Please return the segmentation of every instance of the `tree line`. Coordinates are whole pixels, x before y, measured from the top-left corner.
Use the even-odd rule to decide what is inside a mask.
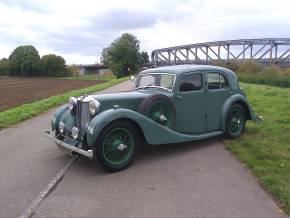
[[[62,77],[70,74],[68,69],[65,64],[65,60],[60,56],[52,54],[45,55],[40,58],[40,56],[36,48],[31,45],[17,47],[10,55],[8,59],[4,58],[0,60],[0,75],[19,76],[41,76]],[[103,48],[101,58],[102,63],[110,68],[115,75],[118,78],[137,73],[141,69],[149,63],[149,57],[146,51],[140,51],[140,42],[137,37],[129,33],[125,33],[116,39],[107,47]]]
[[[3,57],[0,61],[0,75],[17,76],[39,76],[60,77],[65,76],[69,74],[67,67],[66,67],[64,58],[61,57],[54,54],[43,55],[40,59],[40,56],[36,48],[31,45],[27,45],[23,46],[18,46],[10,55],[8,59]]]

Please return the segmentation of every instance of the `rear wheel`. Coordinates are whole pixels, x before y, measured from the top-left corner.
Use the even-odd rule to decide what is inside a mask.
[[[97,156],[99,161],[104,168],[108,170],[113,172],[122,170],[127,168],[132,162],[135,156],[137,143],[138,139],[138,135],[135,129],[135,126],[129,122],[123,121],[118,121],[111,124],[104,129],[100,135],[97,141],[95,149],[95,156]]]
[[[241,105],[237,104],[233,104],[228,111],[227,116],[225,122],[225,137],[231,139],[239,137],[244,131],[245,130],[246,122],[246,116],[244,108]]]

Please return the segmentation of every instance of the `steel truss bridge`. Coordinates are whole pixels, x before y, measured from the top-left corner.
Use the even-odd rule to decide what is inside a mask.
[[[241,62],[247,60],[251,60],[259,62],[267,66],[274,64],[284,67],[290,66],[290,38],[265,38],[261,39],[245,39],[233,40],[219,41],[200,43],[178,46],[159,49],[152,51],[151,58],[153,66],[157,67],[158,66],[182,64],[216,64],[220,62],[227,62],[234,60]]]

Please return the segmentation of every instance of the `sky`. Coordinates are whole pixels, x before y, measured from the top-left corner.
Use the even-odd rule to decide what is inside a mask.
[[[0,58],[8,58],[10,54],[18,45],[34,45],[41,55],[54,53],[65,58],[67,64],[90,64],[99,62],[102,49],[107,46],[114,40],[126,32],[133,34],[140,40],[140,48],[150,54],[153,49],[202,42],[233,39],[260,38],[276,37],[283,38],[290,37],[290,1],[283,0],[166,0],[77,0],[0,0]]]

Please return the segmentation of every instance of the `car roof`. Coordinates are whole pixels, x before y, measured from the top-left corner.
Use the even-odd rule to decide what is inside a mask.
[[[178,75],[184,73],[192,71],[205,70],[219,70],[229,74],[235,74],[231,70],[221,67],[209,65],[200,65],[189,64],[185,65],[179,65],[167,66],[152,68],[143,71],[140,73],[152,73],[163,72],[170,73]]]
[[[221,67],[217,66],[207,65],[200,65],[189,64],[185,65],[179,65],[167,66],[152,68],[143,71],[138,74],[157,73],[169,73],[174,74],[178,77],[184,73],[195,71],[206,71],[204,70],[211,71],[220,71],[224,73],[227,78],[229,82],[232,89],[239,89],[239,86],[236,74],[232,71],[226,68]]]

